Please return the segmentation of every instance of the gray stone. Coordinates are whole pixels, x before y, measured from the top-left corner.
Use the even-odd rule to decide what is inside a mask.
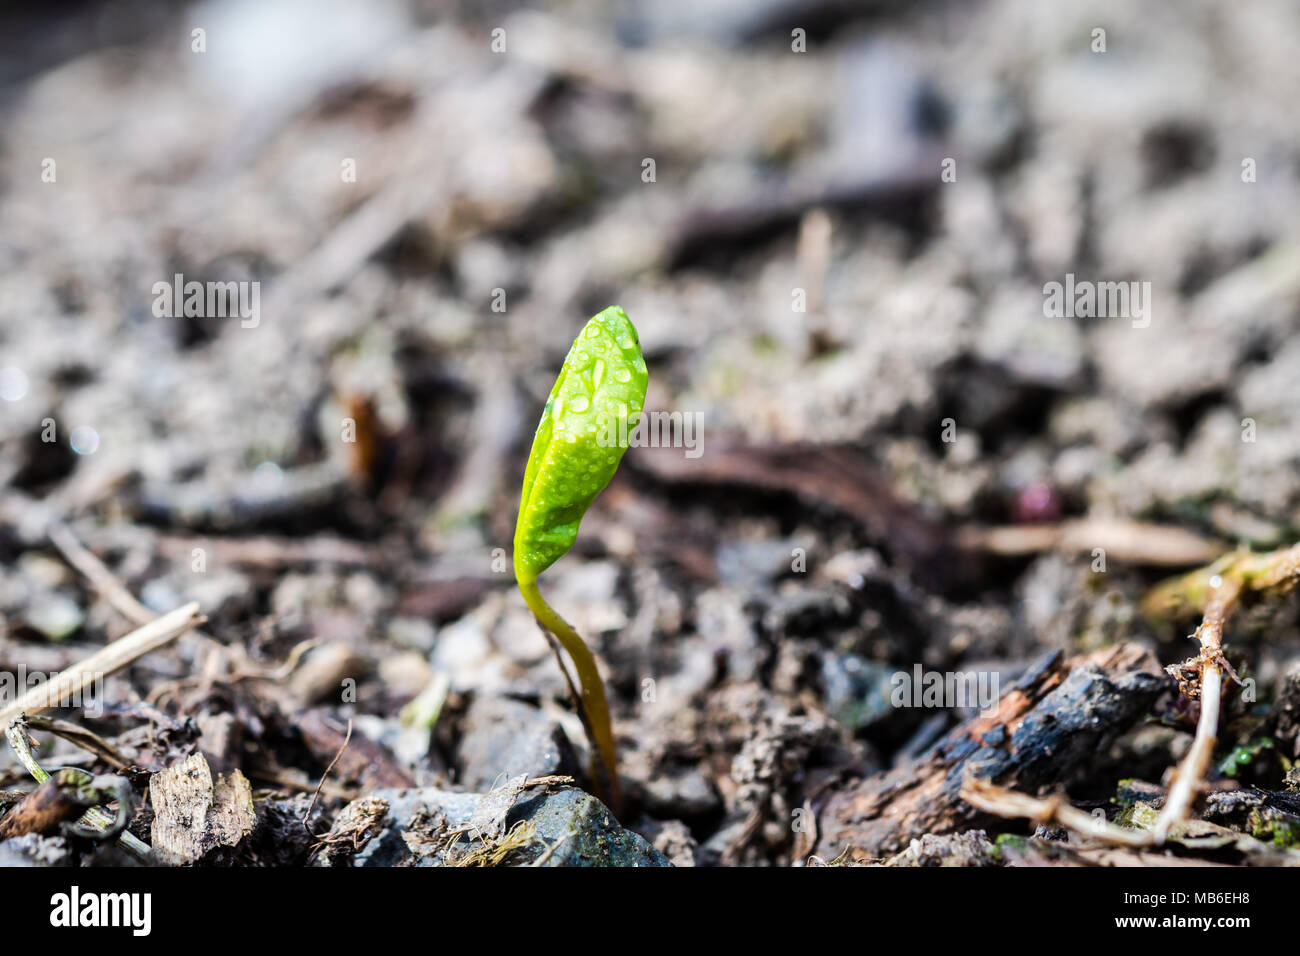
[[[769,632],[782,636],[793,634],[818,634],[835,622],[847,621],[852,613],[852,606],[845,596],[837,589],[800,586],[783,589],[767,598],[767,605],[763,612],[763,625]]]
[[[640,835],[621,828],[608,809],[594,797],[575,788],[525,797],[513,810],[508,823],[514,823],[513,817],[530,820],[537,826],[537,837],[549,847],[564,840],[545,862],[545,866],[619,866],[623,867],[672,866],[667,858]]]
[[[439,865],[442,859],[415,853],[405,836],[426,816],[443,823],[448,827],[462,825],[469,821],[481,798],[480,794],[445,791],[432,788],[418,789],[401,789],[385,788],[368,795],[362,800],[377,799],[385,801],[389,808],[385,826],[377,832],[355,856],[354,865],[358,867],[427,866]],[[348,813],[360,801],[354,801],[342,814]]]
[[[850,653],[839,654],[828,652],[822,660],[822,672],[827,710],[838,723],[853,730],[863,729],[890,716],[894,712],[891,702],[891,676],[895,669]]]
[[[459,750],[460,784],[475,791],[485,791],[520,773],[533,777],[561,774],[576,776],[579,765],[567,737],[558,723],[550,719],[537,708],[513,699],[495,697],[477,699],[466,715],[466,729]]]
[[[0,842],[0,867],[35,867],[70,866],[73,862],[67,841],[62,837],[44,837],[33,833]]]
[[[646,817],[636,827],[649,840],[656,849],[665,854],[674,867],[694,867],[696,863],[696,854],[698,843],[687,826],[680,820],[659,821]]]
[[[703,772],[694,768],[676,767],[654,774],[644,782],[643,798],[647,808],[658,817],[698,817],[713,813],[722,807],[722,801],[715,786]]]
[[[26,623],[51,640],[58,641],[67,638],[81,627],[84,621],[84,615],[77,603],[67,596],[53,592],[38,594],[29,604],[26,611]]]
[[[504,818],[504,832],[525,821],[535,828],[531,837],[508,856],[503,865],[527,865],[542,860],[542,866],[672,866],[669,860],[640,835],[622,828],[601,801],[574,787],[521,790]],[[476,837],[467,827],[486,795],[429,789],[380,789],[369,795],[389,802],[387,825],[355,856],[355,866],[445,866],[444,845],[452,830],[463,829],[458,851],[471,849]]]
[[[801,547],[806,551],[811,544],[809,540],[779,539],[743,540],[727,542],[719,546],[716,553],[716,562],[720,578],[724,584],[742,593],[758,592],[775,579],[791,571],[795,548]]]

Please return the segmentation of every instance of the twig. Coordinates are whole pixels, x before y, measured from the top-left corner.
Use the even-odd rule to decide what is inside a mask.
[[[93,732],[70,722],[38,716],[29,716],[26,723],[31,729],[48,732],[71,742],[94,755],[118,770],[131,766],[131,762],[111,744]]]
[[[1237,579],[1252,595],[1264,592],[1283,592],[1300,582],[1300,544],[1291,547],[1261,554],[1241,550],[1228,553],[1207,566],[1163,582],[1151,589],[1141,602],[1143,613],[1154,621],[1171,620],[1203,612],[1215,598],[1219,581]]]
[[[142,625],[154,619],[157,615],[134,597],[102,561],[81,543],[66,525],[56,521],[51,523],[47,532],[50,540],[73,568],[80,572],[105,599],[128,620],[137,625]]]
[[[541,787],[573,785],[576,780],[571,776],[563,774],[553,774],[532,778],[528,778],[519,784],[519,790]]]
[[[354,725],[349,717],[344,741],[326,769],[313,793],[312,799],[302,821],[305,828],[317,801],[321,791],[334,767],[350,743]]]
[[[1156,588],[1146,604],[1176,609],[1190,599],[1198,599],[1203,606],[1203,619],[1195,633],[1200,643],[1200,653],[1191,660],[1168,668],[1188,697],[1200,699],[1200,713],[1195,737],[1176,774],[1168,797],[1152,829],[1157,842],[1163,842],[1185,818],[1210,762],[1217,737],[1223,670],[1228,668],[1222,649],[1222,634],[1227,619],[1245,593],[1290,589],[1300,580],[1300,544],[1264,554],[1254,554],[1247,551],[1233,552],[1206,568]]]
[[[47,534],[51,541],[73,568],[80,572],[114,609],[131,623],[140,626],[157,619],[158,615],[137,599],[109,568],[77,538],[70,528],[58,521],[53,521],[48,525]],[[218,646],[223,646],[210,635],[197,629],[194,634],[202,640]]]
[[[313,298],[342,285],[372,256],[412,221],[427,214],[439,199],[436,179],[427,175],[427,167],[417,173],[394,177],[333,227],[317,246],[278,278],[268,298],[265,314],[277,316],[287,313],[293,303]]]
[[[566,833],[558,839],[555,843],[548,846],[544,852],[534,861],[529,865],[532,867],[542,867],[566,841],[570,835]]]
[[[221,562],[254,569],[279,570],[299,565],[312,565],[373,567],[379,558],[372,548],[327,535],[306,540],[299,540],[268,536],[243,537],[193,536],[165,534],[157,539],[158,550],[165,557],[174,560],[188,559],[194,548],[203,546]]]
[[[956,531],[956,541],[960,547],[1008,557],[1032,554],[1052,550],[1073,554],[1087,554],[1100,547],[1110,558],[1131,564],[1172,567],[1193,566],[1211,561],[1223,549],[1218,542],[1182,528],[1116,519],[1086,518],[1052,524],[1027,524],[1004,526],[963,526]]]
[[[1204,619],[1196,632],[1200,645],[1200,655],[1182,668],[1199,667],[1200,714],[1194,740],[1178,769],[1168,796],[1153,826],[1154,842],[1164,843],[1173,828],[1184,820],[1199,785],[1210,762],[1217,736],[1222,680],[1220,665],[1222,661],[1222,631],[1226,618],[1242,591],[1242,583],[1236,578],[1223,579],[1217,594],[1206,608]],[[1183,684],[1184,692],[1194,697],[1198,690],[1193,682]]]
[[[1104,842],[1132,847],[1150,846],[1154,841],[1152,832],[1121,827],[1071,806],[1062,796],[1038,798],[999,786],[981,778],[971,777],[963,781],[961,797],[977,809],[1005,818],[1026,818],[1041,824],[1056,822],[1083,835],[1094,837]]]
[[[361,794],[358,788],[328,783],[323,780],[314,783],[302,772],[272,766],[253,758],[248,769],[248,775],[251,780],[263,781],[288,790],[309,793],[319,790],[328,796],[347,801],[355,799]]]
[[[16,718],[24,714],[40,713],[75,697],[95,682],[129,665],[139,658],[166,645],[181,635],[203,623],[205,619],[200,613],[198,604],[192,602],[156,619],[108,645],[80,662],[62,671],[51,681],[30,689],[15,701],[0,710],[0,726],[6,727]]]

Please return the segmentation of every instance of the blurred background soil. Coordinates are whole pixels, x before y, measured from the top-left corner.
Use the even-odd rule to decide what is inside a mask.
[[[217,0],[203,3],[75,3],[0,12],[0,668],[57,671],[131,627],[50,545],[47,522],[61,520],[155,613],[198,600],[211,640],[189,636],[107,681],[108,714],[88,722],[148,773],[200,749],[214,771],[251,780],[259,824],[232,862],[301,863],[348,799],[387,786],[483,792],[516,773],[583,775],[585,741],[550,649],[515,591],[508,556],[528,442],[561,359],[586,317],[615,302],[635,321],[651,372],[647,408],[703,416],[703,455],[636,447],[586,519],[575,550],[545,575],[547,597],[594,646],[606,667],[629,796],[621,821],[678,863],[784,864],[843,851],[796,824],[845,784],[873,778],[924,749],[975,711],[890,707],[890,675],[914,668],[997,672],[1005,689],[1047,652],[1084,653],[1136,641],[1166,664],[1189,655],[1191,621],[1146,618],[1136,604],[1151,584],[1239,545],[1278,547],[1300,538],[1300,126],[1300,12],[1289,2],[887,2],[736,0],[564,4]],[[1223,733],[1226,748],[1273,734],[1257,780],[1277,789],[1298,745],[1275,727],[1300,646],[1295,599],[1241,618],[1229,638],[1261,694]],[[1060,781],[1077,800],[1109,801],[1123,778],[1159,779],[1189,740],[1170,695]],[[1065,278],[1151,283],[1151,320],[1044,317],[1044,284]],[[260,319],[156,316],[154,283],[260,282]],[[350,754],[310,801],[351,720]],[[84,752],[58,744],[56,765],[89,762]]]

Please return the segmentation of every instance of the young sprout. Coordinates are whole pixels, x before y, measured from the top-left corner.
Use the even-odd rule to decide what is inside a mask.
[[[611,307],[590,319],[571,347],[544,408],[526,468],[513,547],[514,570],[521,593],[541,626],[559,640],[573,661],[581,689],[580,707],[593,744],[592,779],[600,788],[597,755],[608,779],[610,801],[617,811],[619,790],[614,742],[606,696],[593,655],[580,636],[542,597],[536,583],[538,576],[572,547],[584,512],[611,479],[627,447],[628,436],[641,417],[649,377],[634,326],[621,308]]]

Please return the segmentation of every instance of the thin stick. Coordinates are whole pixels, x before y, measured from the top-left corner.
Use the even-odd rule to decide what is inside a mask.
[[[319,797],[320,793],[335,765],[349,745],[353,730],[353,723],[349,717],[345,738],[339,749],[325,770],[313,794],[312,799],[302,821],[305,829]]]
[[[51,681],[30,689],[15,701],[0,710],[0,727],[7,727],[19,715],[40,713],[78,696],[88,687],[105,677],[129,665],[139,658],[164,646],[204,622],[197,603],[191,602],[148,623],[61,672]]]
[[[80,542],[67,526],[59,522],[52,522],[47,531],[48,537],[72,567],[84,575],[96,590],[122,615],[137,626],[145,624],[154,619],[157,615],[138,600],[107,567],[103,562]]]
[[[565,843],[569,836],[567,833],[558,839],[555,843],[551,845],[532,863],[528,866],[535,867],[543,867],[553,854]]]
[[[130,766],[132,762],[103,738],[89,730],[69,722],[47,717],[29,716],[26,722],[28,727],[33,730],[49,732],[71,742],[94,755],[119,771]]]
[[[55,521],[50,524],[47,530],[48,537],[72,567],[81,573],[101,596],[130,623],[140,626],[156,619],[158,615],[137,599],[119,578],[105,565],[101,559],[87,548],[65,524]],[[196,628],[195,636],[217,646],[220,642],[210,635]]]
[[[1108,843],[1132,847],[1150,846],[1154,842],[1152,832],[1121,827],[1074,807],[1061,797],[1038,798],[996,785],[984,779],[972,777],[963,782],[961,797],[968,803],[982,811],[1006,818],[1026,818],[1041,824],[1056,822],[1082,835],[1093,837]]]
[[[1200,668],[1200,714],[1194,740],[1178,769],[1168,796],[1153,826],[1153,835],[1156,843],[1164,843],[1173,828],[1184,820],[1209,764],[1217,737],[1222,681],[1220,665],[1222,658],[1221,640],[1224,623],[1243,587],[1237,578],[1223,579],[1215,596],[1206,608],[1204,618],[1196,633],[1201,649],[1196,662]]]
[[[1218,542],[1181,528],[1127,521],[1120,519],[1085,518],[1054,524],[999,526],[969,525],[956,529],[955,538],[960,547],[1007,556],[1032,554],[1054,549],[1073,554],[1086,554],[1099,547],[1104,549],[1108,556],[1123,562],[1153,566],[1183,567],[1207,563],[1222,551]]]

